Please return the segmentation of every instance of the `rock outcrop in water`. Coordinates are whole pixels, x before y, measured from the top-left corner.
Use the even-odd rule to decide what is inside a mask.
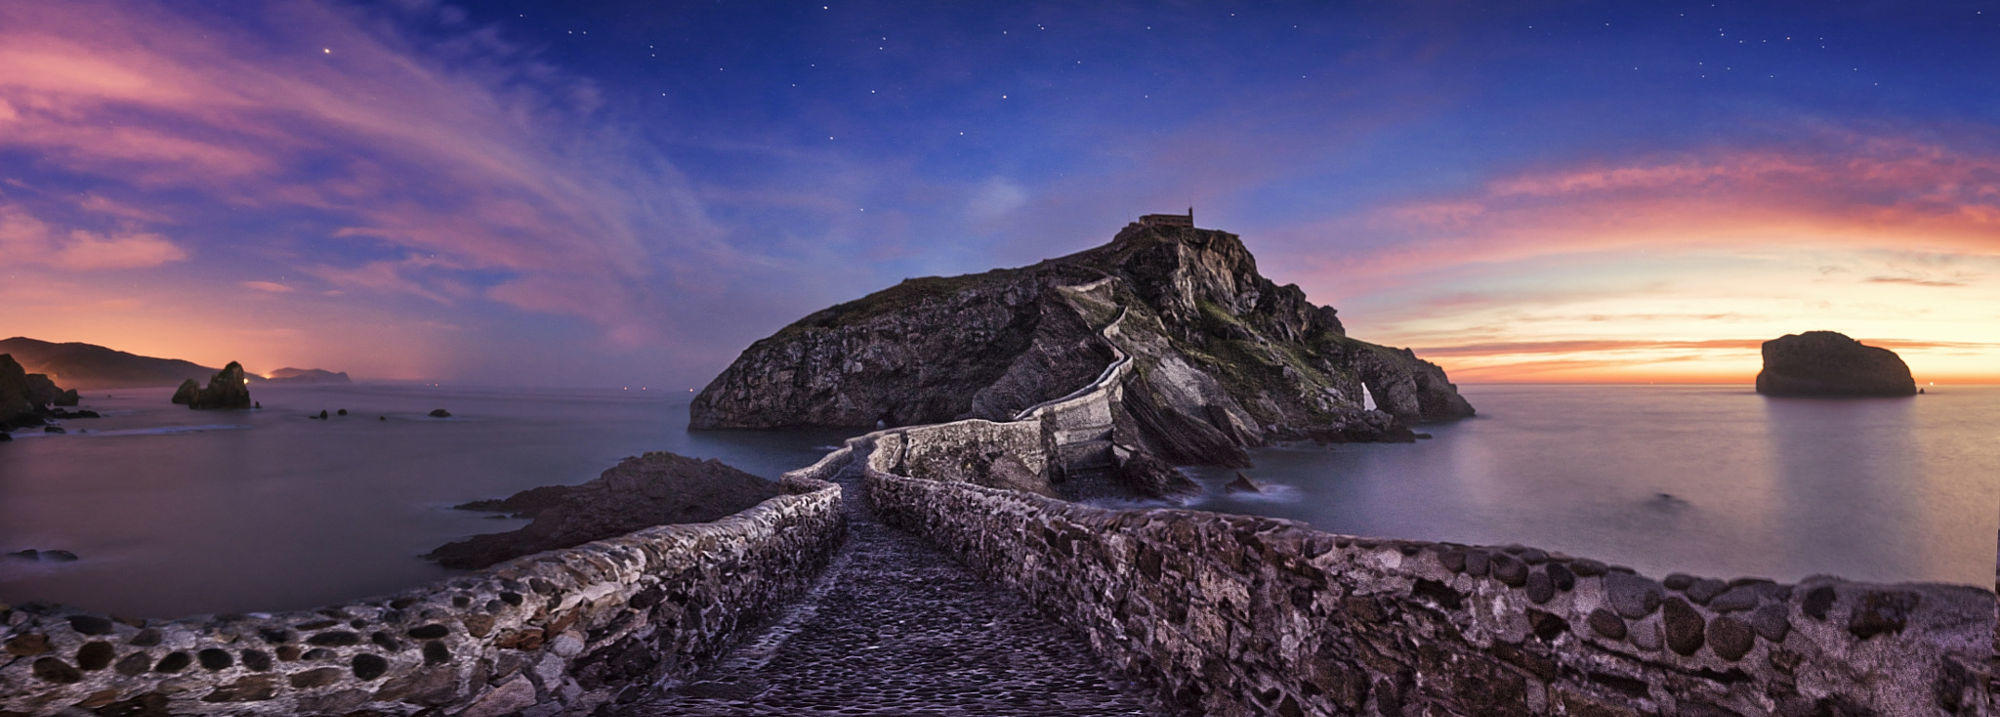
[[[1409,424],[1466,417],[1474,412],[1438,367],[1403,351],[1349,338],[1333,308],[1313,305],[1297,285],[1278,286],[1258,273],[1254,258],[1236,235],[1221,231],[1134,223],[1107,245],[1026,267],[957,277],[912,279],[880,292],[812,314],[750,347],[694,399],[691,411],[692,428],[907,425],[974,417],[1006,421],[1023,409],[1090,383],[1121,350],[1135,361],[1119,420],[1137,426],[1149,450],[1176,463],[1243,463],[1243,447],[1290,439],[1338,441],[1406,440]],[[1380,411],[1363,409],[1364,386],[1380,405]],[[1098,331],[1122,315],[1115,332]]]
[[[626,459],[589,482],[573,486],[545,486],[521,492],[503,500],[478,501],[461,505],[461,509],[495,511],[534,519],[529,525],[511,532],[481,535],[442,546],[427,555],[446,567],[476,569],[524,555],[581,544],[660,524],[707,522],[747,509],[782,492],[778,485],[714,460],[698,460],[667,452],[652,452]]]
[[[50,406],[76,406],[77,392],[60,388],[45,374],[29,373],[9,354],[0,353],[0,431],[23,427],[42,425],[50,414]]]
[[[236,362],[231,362],[211,378],[205,388],[197,388],[192,380],[184,381],[171,400],[177,404],[185,403],[191,409],[247,409],[253,406],[247,386],[248,380],[240,364]]]
[[[1810,331],[1767,341],[1762,345],[1763,367],[1756,380],[1756,389],[1759,394],[1786,396],[1904,396],[1917,394],[1917,389],[1908,366],[1891,350],[1862,344],[1842,334],[1829,331]]]

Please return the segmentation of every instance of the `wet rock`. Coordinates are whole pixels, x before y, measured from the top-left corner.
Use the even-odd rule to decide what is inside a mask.
[[[207,648],[199,651],[196,656],[202,667],[212,671],[218,671],[229,667],[234,663],[233,656],[228,651],[215,648]]]
[[[1578,559],[1571,562],[1570,567],[1578,576],[1589,577],[1604,575],[1607,571],[1607,566],[1602,562],[1590,559]]]
[[[1604,575],[1602,580],[1607,601],[1615,611],[1625,618],[1638,619],[1651,614],[1660,607],[1664,592],[1659,583],[1644,577],[1628,573],[1612,572]]]
[[[1239,471],[1235,475],[1234,479],[1225,486],[1225,491],[1231,493],[1263,493],[1262,488],[1246,475]]]
[[[1709,622],[1706,629],[1708,644],[1714,653],[1725,660],[1734,661],[1741,659],[1754,645],[1754,637],[1751,627],[1742,621],[1730,616],[1719,616]]]
[[[428,413],[428,416],[434,418],[448,418],[453,415],[445,409],[439,408],[433,410]]]
[[[1665,588],[1671,590],[1685,590],[1696,580],[1693,576],[1682,573],[1673,573],[1666,576],[1662,581]]]
[[[341,416],[347,416],[349,413],[347,409],[342,408],[337,410],[336,415]]]
[[[1686,601],[1679,597],[1667,598],[1662,605],[1662,622],[1667,646],[1674,652],[1683,656],[1691,656],[1704,644],[1705,624],[1703,616]]]

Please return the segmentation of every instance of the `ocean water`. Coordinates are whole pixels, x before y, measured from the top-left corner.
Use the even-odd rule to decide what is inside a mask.
[[[686,432],[687,397],[623,391],[537,392],[354,385],[254,388],[263,411],[197,412],[169,404],[167,389],[86,391],[84,403],[107,417],[66,421],[68,436],[20,432],[0,449],[0,554],[26,548],[71,550],[82,557],[73,563],[31,562],[0,556],[0,602],[51,601],[141,618],[302,608],[392,592],[452,573],[418,557],[443,542],[524,524],[448,507],[540,485],[587,481],[625,456],[656,449],[718,459],[767,478],[809,464],[840,443],[849,431]],[[1947,388],[1915,399],[1766,399],[1737,387],[1468,386],[1480,417],[1426,428],[1436,438],[1412,444],[1277,447],[1257,450],[1249,474],[1271,490],[1255,497],[1218,493],[1233,471],[1187,469],[1215,492],[1190,507],[1291,518],[1342,533],[1491,544],[1522,543],[1628,565],[1657,576],[1674,570],[1721,577],[1751,575],[1791,580],[1819,572],[1872,581],[1936,581],[1989,585],[2000,494],[2000,388]],[[352,414],[322,422],[305,416],[342,408]],[[424,416],[440,406],[455,414],[448,420]]]
[[[688,397],[624,391],[535,392],[355,385],[252,388],[262,411],[193,411],[169,403],[170,389],[87,391],[82,404],[106,417],[64,421],[66,436],[17,431],[13,442],[0,444],[0,554],[28,548],[70,550],[82,558],[72,563],[31,562],[0,555],[0,602],[48,601],[141,618],[305,608],[408,588],[452,573],[418,557],[444,542],[479,533],[510,530],[526,522],[449,509],[451,505],[548,484],[584,482],[629,455],[655,449],[714,459],[769,478],[816,460],[844,437],[846,431],[686,432]],[[343,408],[351,414],[322,422],[305,416]],[[454,417],[434,420],[424,414],[445,407]]]
[[[1820,573],[1876,582],[1926,581],[1992,586],[1996,528],[2000,528],[2000,387],[1932,387],[1927,395],[1898,399],[1763,398],[1746,386],[1646,386],[1474,385],[1461,388],[1480,416],[1423,428],[1436,437],[1410,445],[1291,446],[1255,450],[1247,475],[1271,488],[1263,495],[1211,495],[1189,507],[1296,519],[1336,533],[1483,544],[1524,544],[1630,566],[1657,577],[1675,571],[1715,577],[1757,576],[1789,581]],[[1212,491],[1219,491],[1233,470],[1188,469]]]

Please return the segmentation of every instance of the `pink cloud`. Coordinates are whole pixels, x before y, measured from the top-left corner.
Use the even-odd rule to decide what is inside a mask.
[[[647,284],[660,280],[661,256],[671,254],[721,270],[744,262],[706,215],[690,184],[659,156],[629,143],[592,114],[602,102],[588,82],[554,72],[488,28],[464,28],[456,38],[413,40],[358,10],[314,2],[260,3],[251,18],[203,16],[201,7],[166,8],[89,1],[0,5],[0,149],[26,150],[42,168],[97,178],[102,187],[80,203],[85,212],[138,226],[168,220],[146,196],[193,191],[255,217],[307,208],[345,226],[325,237],[272,237],[306,247],[378,249],[386,244],[426,260],[352,263],[344,258],[300,257],[295,268],[342,290],[418,296],[447,305],[480,296],[458,272],[465,269],[498,270],[513,283],[614,283],[609,303],[562,302],[547,292],[497,295],[601,322],[607,330],[655,315]],[[49,259],[74,267],[177,260],[169,242],[138,227],[128,233],[72,237],[72,253]]]
[[[61,230],[17,207],[0,205],[0,253],[11,262],[22,264],[36,264],[69,271],[87,271],[144,268],[185,260],[189,255],[181,246],[158,234],[140,231],[96,232],[79,229]]]

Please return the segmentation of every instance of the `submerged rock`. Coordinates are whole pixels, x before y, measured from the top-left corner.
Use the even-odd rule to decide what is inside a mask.
[[[712,521],[740,511],[781,493],[778,485],[713,460],[698,460],[665,452],[653,452],[627,459],[595,479],[576,486],[546,486],[523,491],[503,500],[466,503],[459,508],[504,512],[534,519],[529,525],[511,532],[482,535],[441,546],[426,556],[447,567],[474,569],[533,553],[572,546],[662,524]]]
[[[1225,491],[1232,493],[1263,493],[1262,488],[1245,474],[1237,471],[1233,480],[1225,485]]]
[[[66,550],[47,550],[25,549],[6,554],[8,557],[31,561],[72,562],[76,561],[80,558],[73,552]]]
[[[1810,331],[1767,341],[1762,346],[1763,368],[1756,378],[1756,389],[1759,394],[1786,396],[1905,396],[1917,394],[1917,388],[1907,365],[1891,350],[1862,344],[1842,334],[1829,331]]]

